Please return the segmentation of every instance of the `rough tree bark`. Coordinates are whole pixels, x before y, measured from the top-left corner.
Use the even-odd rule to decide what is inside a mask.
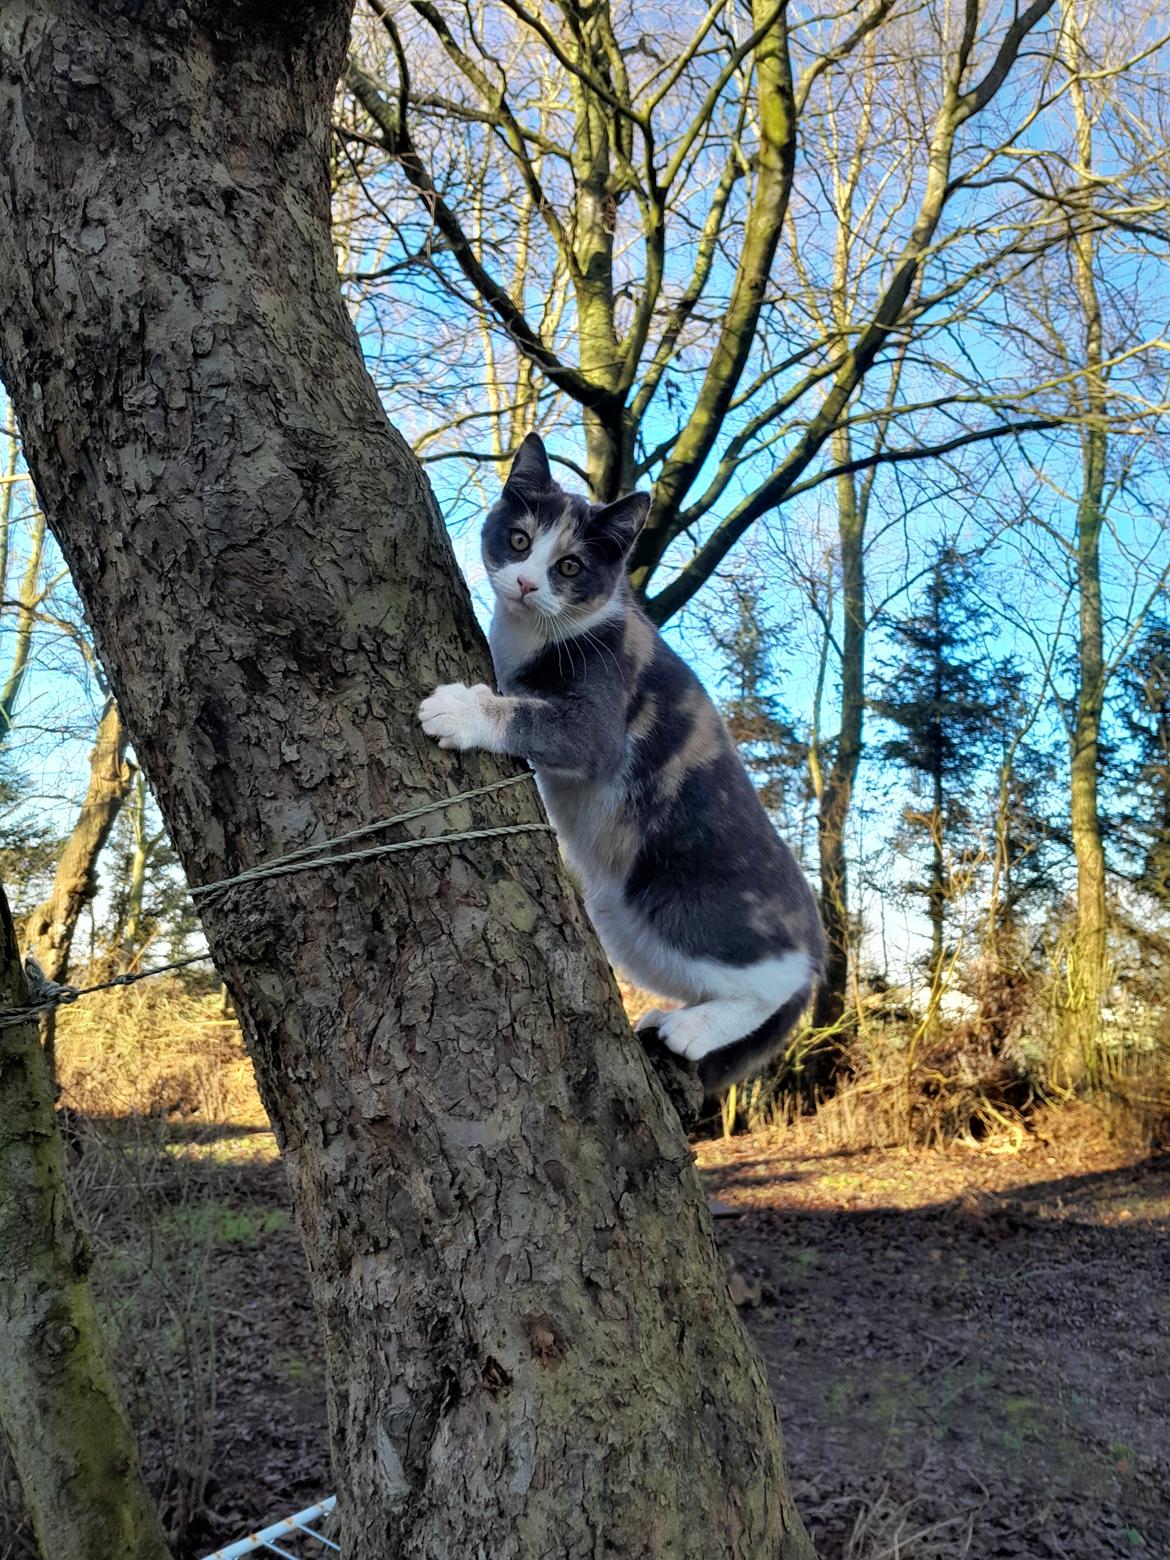
[[[160,1523],[141,1480],[136,1447],[97,1320],[86,1276],[90,1260],[86,1244],[72,1223],[65,1187],[64,1156],[53,1108],[52,1089],[35,1020],[0,1029],[0,1417],[43,1555],[82,1560],[165,1560],[169,1554]],[[26,1006],[29,999],[7,900],[0,885],[0,1011]]]
[[[418,697],[438,680],[483,678],[488,662],[439,517],[418,466],[383,416],[338,294],[329,239],[326,177],[330,103],[349,19],[347,1],[5,0],[0,38],[0,354],[44,507],[76,577],[125,720],[193,883],[208,883],[276,854],[498,775],[487,757],[438,755],[416,726]],[[696,1177],[680,1129],[623,1018],[611,978],[547,835],[529,834],[273,879],[212,898],[204,918],[210,945],[236,1000],[292,1184],[328,1357],[332,1439],[347,1558],[653,1556],[801,1560],[812,1552],[790,1502],[767,1381],[729,1301]],[[539,817],[527,786],[489,798],[479,815],[491,824]],[[466,806],[449,811],[446,828],[470,823]]]

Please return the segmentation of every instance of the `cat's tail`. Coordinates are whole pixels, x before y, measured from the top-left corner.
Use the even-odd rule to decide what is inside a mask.
[[[698,1064],[699,1077],[707,1096],[716,1096],[735,1083],[757,1076],[782,1048],[784,1042],[812,997],[815,979],[804,986],[784,1003],[750,1034],[704,1057]]]

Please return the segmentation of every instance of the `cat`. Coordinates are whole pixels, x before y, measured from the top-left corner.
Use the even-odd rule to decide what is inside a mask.
[[[637,1028],[655,1028],[670,1051],[696,1063],[708,1095],[756,1073],[780,1048],[811,995],[824,956],[823,934],[814,896],[796,860],[773,829],[715,707],[695,674],[669,646],[633,600],[624,564],[651,505],[647,494],[634,493],[599,507],[558,487],[539,436],[530,433],[519,449],[501,494],[482,527],[482,555],[496,599],[490,642],[499,694],[485,685],[441,684],[419,707],[421,727],[445,749],[479,748],[528,760],[567,858],[583,884],[587,912],[612,962],[657,995],[683,1005],[646,1014]]]

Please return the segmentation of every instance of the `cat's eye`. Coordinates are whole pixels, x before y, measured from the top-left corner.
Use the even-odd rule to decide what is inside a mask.
[[[559,573],[565,577],[572,577],[580,572],[581,564],[578,559],[570,555],[559,560],[557,566]]]
[[[510,532],[510,543],[514,551],[521,552],[527,552],[531,544],[528,534],[520,529],[515,529]]]

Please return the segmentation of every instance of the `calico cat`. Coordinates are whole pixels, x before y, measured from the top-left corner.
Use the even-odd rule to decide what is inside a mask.
[[[528,760],[570,864],[582,880],[587,911],[611,960],[641,985],[684,1006],[647,1014],[637,1027],[656,1028],[670,1050],[696,1062],[708,1094],[755,1073],[777,1051],[808,1000],[823,958],[823,936],[814,897],[796,861],[776,834],[743,768],[726,727],[699,681],[632,600],[624,563],[650,507],[647,495],[635,493],[603,507],[566,494],[554,483],[541,439],[530,434],[518,452],[501,496],[484,523],[481,549],[496,601],[490,640],[499,694],[484,685],[440,685],[420,706],[422,728],[445,748],[482,748]]]

